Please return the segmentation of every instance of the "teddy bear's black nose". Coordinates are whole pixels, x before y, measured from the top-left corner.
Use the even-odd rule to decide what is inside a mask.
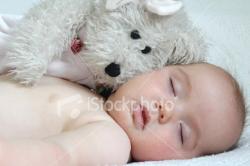
[[[108,65],[105,69],[105,73],[112,77],[116,77],[120,75],[120,65],[118,64],[112,63]]]

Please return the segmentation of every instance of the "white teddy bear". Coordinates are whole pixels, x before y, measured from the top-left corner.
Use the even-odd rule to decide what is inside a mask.
[[[95,88],[100,85],[106,86],[115,89],[130,78],[136,75],[159,68],[169,64],[182,64],[193,63],[203,61],[206,49],[204,42],[199,32],[188,19],[186,13],[181,8],[183,2],[171,0],[43,0],[33,7],[29,11],[12,32],[8,40],[7,62],[5,67],[8,67],[13,78],[23,84],[36,84],[44,74],[60,77],[83,84],[91,88]]]

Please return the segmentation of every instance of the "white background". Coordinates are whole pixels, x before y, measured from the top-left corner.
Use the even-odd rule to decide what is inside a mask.
[[[19,14],[23,13],[35,2],[37,2],[37,0],[0,0],[0,11],[1,15],[2,13]]]

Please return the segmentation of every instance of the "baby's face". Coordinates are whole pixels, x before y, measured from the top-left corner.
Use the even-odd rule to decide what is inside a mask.
[[[235,101],[234,90],[229,77],[224,71],[214,66],[206,64],[198,64],[194,65],[170,66],[159,70],[136,77],[125,84],[114,94],[110,97],[106,104],[109,113],[126,132],[130,138],[132,148],[131,152],[134,159],[138,161],[153,160],[178,159],[184,159],[212,153],[217,153],[228,149],[238,140],[241,130],[241,125]]]

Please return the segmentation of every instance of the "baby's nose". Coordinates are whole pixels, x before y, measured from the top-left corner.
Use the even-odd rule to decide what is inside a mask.
[[[160,124],[164,124],[170,120],[173,114],[174,108],[175,107],[174,102],[170,101],[166,101],[164,102],[157,102],[155,105],[159,112],[158,120]]]

